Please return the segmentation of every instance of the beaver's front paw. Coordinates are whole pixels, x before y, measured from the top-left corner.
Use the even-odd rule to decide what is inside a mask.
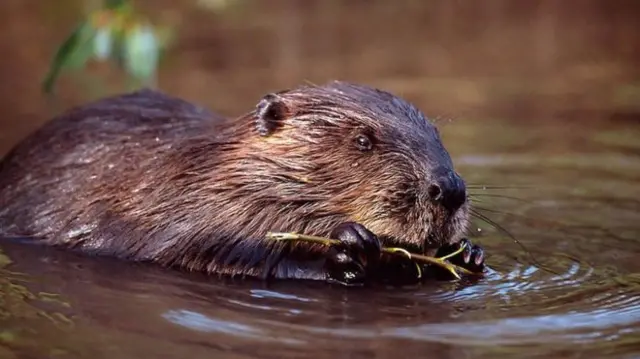
[[[377,237],[363,226],[357,223],[351,222],[345,222],[336,227],[332,232],[330,238],[339,240],[341,244],[333,245],[329,251],[326,263],[326,269],[328,276],[328,281],[338,283],[345,285],[362,285],[366,280],[368,274],[378,265],[381,252],[381,244]]]
[[[463,251],[448,259],[449,262],[475,273],[481,273],[484,269],[485,265],[484,258],[484,251],[480,246],[472,244],[469,239],[464,238],[460,242],[453,245],[443,247],[438,250],[436,257],[441,257],[446,256],[460,249],[460,247],[464,245],[465,247]]]

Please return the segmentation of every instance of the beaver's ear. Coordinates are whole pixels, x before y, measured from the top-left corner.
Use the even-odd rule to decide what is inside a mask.
[[[289,110],[282,97],[275,93],[271,93],[264,96],[256,106],[256,127],[261,136],[267,136],[271,134],[280,127],[287,117]]]

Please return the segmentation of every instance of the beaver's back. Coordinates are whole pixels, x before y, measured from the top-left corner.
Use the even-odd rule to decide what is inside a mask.
[[[76,196],[93,183],[115,183],[124,176],[161,158],[164,153],[180,142],[201,134],[222,118],[185,101],[151,90],[142,90],[132,93],[108,98],[73,109],[53,119],[28,137],[6,155],[0,162],[0,236],[47,234],[57,229],[61,218],[56,215],[62,213],[77,200]]]

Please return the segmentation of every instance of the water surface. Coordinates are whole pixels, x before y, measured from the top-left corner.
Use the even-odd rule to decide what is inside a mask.
[[[582,125],[580,121],[535,121],[517,125],[505,122],[460,120],[440,125],[455,161],[472,188],[476,210],[504,227],[525,247],[526,251],[505,234],[480,221],[475,221],[474,240],[487,248],[489,268],[486,277],[477,281],[431,282],[417,287],[346,289],[317,283],[225,281],[143,265],[93,258],[25,244],[0,243],[4,259],[0,277],[0,357],[45,356],[68,358],[284,358],[308,356],[316,358],[375,358],[410,357],[453,358],[640,357],[640,265],[638,261],[640,224],[640,145],[633,139],[640,138],[640,124],[629,122]]]

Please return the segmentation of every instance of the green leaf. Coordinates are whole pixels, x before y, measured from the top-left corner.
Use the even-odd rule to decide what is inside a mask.
[[[89,23],[85,21],[80,24],[60,46],[55,54],[48,72],[43,82],[43,91],[46,93],[51,93],[55,81],[59,76],[62,70],[66,68],[78,68],[83,66],[93,54],[93,49],[92,42],[97,30]]]
[[[106,9],[115,9],[123,7],[130,5],[128,0],[105,0],[104,7]]]
[[[112,50],[113,38],[113,30],[111,26],[105,26],[98,29],[97,30],[94,41],[93,40],[94,48],[94,55],[97,59],[101,60],[105,60],[109,58],[111,54]]]
[[[152,27],[147,25],[138,25],[126,34],[124,45],[124,54],[125,66],[128,72],[134,77],[147,81],[155,77],[161,46],[155,33]]]

